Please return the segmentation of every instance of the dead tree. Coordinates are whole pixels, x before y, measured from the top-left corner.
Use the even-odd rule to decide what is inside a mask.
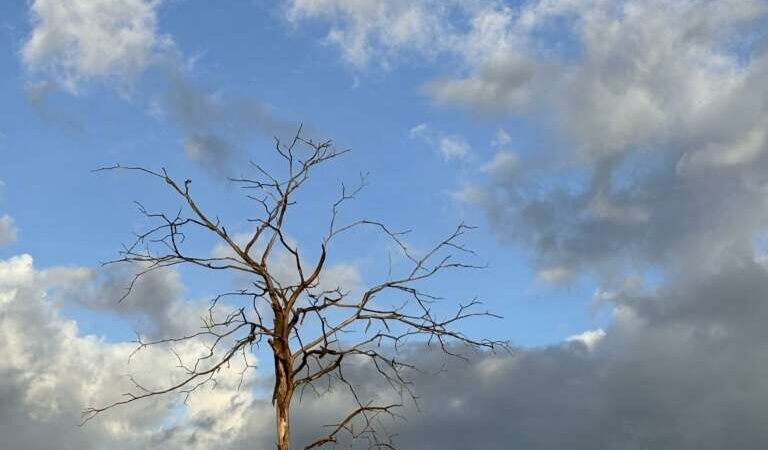
[[[456,342],[477,349],[493,349],[504,343],[468,337],[454,326],[460,321],[474,316],[494,316],[487,311],[477,311],[478,300],[455,304],[455,312],[439,318],[432,305],[440,299],[422,290],[421,283],[447,270],[477,268],[453,256],[472,254],[460,240],[471,227],[461,224],[427,251],[416,254],[404,242],[403,232],[394,231],[380,221],[364,219],[338,224],[340,208],[357,195],[366,184],[364,175],[352,190],[342,184],[339,198],[330,206],[328,226],[319,245],[319,255],[310,265],[288,235],[286,225],[292,216],[295,195],[318,165],[334,159],[347,151],[337,151],[330,141],[316,142],[301,137],[301,129],[288,144],[276,139],[275,149],[285,172],[281,177],[257,164],[250,163],[255,176],[229,179],[240,186],[257,205],[258,215],[248,220],[255,226],[246,240],[231,235],[217,217],[206,211],[194,200],[191,180],[177,181],[166,170],[154,171],[143,167],[111,166],[98,171],[122,170],[139,172],[163,183],[181,200],[182,206],[176,214],[154,213],[139,205],[140,212],[155,224],[122,249],[119,258],[108,263],[137,263],[139,268],[121,301],[127,297],[133,284],[151,271],[186,264],[214,271],[229,271],[247,275],[250,283],[248,289],[223,293],[214,299],[198,333],[152,341],[137,338],[137,351],[148,346],[203,339],[210,350],[190,364],[178,361],[185,372],[181,381],[161,389],[150,389],[135,382],[135,391],[125,394],[124,400],[83,411],[85,422],[114,407],[173,392],[188,395],[202,386],[216,381],[216,376],[228,367],[233,358],[241,357],[265,340],[274,356],[274,388],[272,397],[276,418],[276,449],[290,450],[291,403],[297,393],[323,382],[348,389],[356,406],[327,429],[327,433],[300,448],[307,450],[338,442],[340,438],[365,439],[371,448],[395,448],[391,438],[381,435],[379,418],[397,416],[403,401],[380,403],[362,398],[343,371],[349,362],[366,360],[375,373],[400,393],[400,399],[415,399],[407,372],[417,368],[397,357],[407,339],[438,346],[453,356]],[[388,278],[360,292],[345,291],[343,287],[319,289],[331,244],[344,234],[361,227],[373,227],[398,248],[409,267],[399,275],[393,275],[391,263]],[[208,233],[228,250],[227,255],[197,256],[186,252],[185,238],[191,231]],[[292,261],[293,279],[287,280],[277,275],[269,263],[274,252],[287,252]],[[226,311],[217,317],[217,308]],[[390,293],[399,297],[396,303]]]

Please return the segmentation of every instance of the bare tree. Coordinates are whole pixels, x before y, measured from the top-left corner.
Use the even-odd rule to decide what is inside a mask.
[[[365,439],[371,448],[395,448],[391,438],[381,433],[380,417],[396,417],[404,399],[416,399],[406,372],[418,368],[397,358],[406,341],[415,339],[459,357],[452,349],[457,342],[474,349],[493,349],[505,343],[469,337],[454,327],[459,321],[476,316],[494,316],[488,312],[475,310],[479,303],[475,298],[466,304],[457,303],[454,313],[439,318],[432,304],[441,299],[418,287],[445,270],[477,268],[453,256],[472,254],[460,240],[472,227],[462,224],[427,250],[416,254],[404,243],[403,232],[394,231],[381,222],[364,218],[339,225],[340,209],[366,186],[365,175],[352,190],[342,183],[340,194],[330,208],[328,225],[319,244],[319,255],[311,265],[287,235],[287,226],[297,190],[304,186],[314,168],[347,152],[337,151],[330,141],[316,142],[301,137],[301,128],[288,144],[276,139],[275,149],[286,172],[280,177],[257,164],[251,163],[255,177],[229,179],[243,188],[258,207],[259,216],[249,219],[255,228],[246,239],[233,237],[217,217],[206,211],[194,200],[190,180],[177,181],[164,169],[156,171],[141,167],[111,166],[98,171],[124,170],[141,172],[166,184],[181,200],[182,206],[176,214],[154,213],[139,205],[140,212],[155,224],[137,237],[112,263],[138,263],[139,268],[121,301],[128,296],[135,282],[152,271],[177,265],[191,265],[211,270],[236,272],[248,276],[249,288],[220,294],[213,301],[198,333],[150,341],[137,337],[137,351],[149,346],[203,339],[209,351],[190,363],[178,358],[185,375],[181,380],[162,389],[150,389],[134,381],[136,391],[125,394],[124,400],[84,411],[84,422],[116,406],[176,391],[187,396],[203,385],[215,382],[217,375],[237,359],[265,341],[274,357],[274,387],[272,399],[276,415],[276,449],[290,450],[291,403],[295,395],[307,389],[320,393],[315,384],[347,388],[356,406],[328,428],[325,434],[300,448],[307,450],[335,443],[342,439]],[[342,287],[320,287],[330,245],[342,235],[360,227],[372,227],[397,246],[409,268],[396,276],[390,261],[387,279],[360,292],[345,291]],[[354,382],[345,377],[344,369],[351,362],[364,360],[399,394],[400,402],[380,402],[362,398]],[[186,252],[185,239],[193,231],[209,233],[228,250],[228,254],[197,256]],[[290,255],[293,278],[278,274],[270,262],[275,251]]]

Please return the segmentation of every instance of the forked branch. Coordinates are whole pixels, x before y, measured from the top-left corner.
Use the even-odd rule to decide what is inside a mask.
[[[254,367],[248,363],[248,355],[265,340],[275,360],[275,384],[272,398],[276,413],[276,443],[278,450],[290,450],[290,404],[297,391],[300,398],[307,389],[318,395],[333,389],[346,388],[357,406],[330,426],[330,432],[303,447],[308,450],[345,440],[367,439],[372,448],[395,449],[392,439],[381,439],[381,417],[395,418],[404,397],[417,402],[408,373],[419,368],[398,358],[405,344],[438,345],[446,354],[463,357],[452,349],[457,342],[473,349],[492,350],[506,346],[505,342],[473,338],[463,333],[456,325],[471,318],[497,316],[481,309],[477,298],[458,304],[447,314],[443,299],[425,290],[426,282],[448,271],[482,268],[461,259],[475,255],[463,242],[464,236],[474,228],[463,223],[423,252],[415,252],[404,239],[409,231],[394,231],[381,221],[360,218],[341,225],[341,209],[367,186],[367,175],[362,175],[352,188],[342,183],[339,197],[332,203],[315,262],[310,264],[290,237],[289,229],[297,191],[304,186],[317,166],[347,152],[336,150],[331,141],[316,142],[303,138],[300,130],[287,144],[275,139],[275,152],[284,169],[281,176],[252,161],[253,175],[230,178],[256,205],[257,216],[246,218],[255,227],[246,236],[230,234],[223,223],[194,199],[191,180],[177,181],[165,168],[157,171],[141,167],[114,165],[96,171],[135,171],[164,183],[182,204],[175,213],[153,212],[137,203],[140,213],[154,224],[123,248],[118,258],[104,264],[129,263],[138,267],[121,300],[129,296],[136,283],[153,271],[182,265],[246,275],[249,288],[217,295],[212,301],[198,331],[185,336],[146,341],[138,337],[136,351],[158,345],[173,345],[182,342],[201,342],[206,350],[190,360],[174,350],[182,377],[164,388],[150,389],[134,381],[135,392],[127,393],[121,401],[84,411],[85,422],[116,406],[173,392],[187,396],[205,384],[210,383],[239,356],[246,362],[240,376]],[[396,271],[390,263],[387,279],[361,290],[321,286],[333,242],[361,227],[373,228],[401,253],[403,262]],[[350,365],[367,367],[391,387],[402,401],[380,404],[371,399],[363,400],[356,385],[344,375]],[[187,237],[202,231],[226,250],[202,255],[188,249]],[[273,265],[274,257],[284,255],[292,262],[290,277]]]

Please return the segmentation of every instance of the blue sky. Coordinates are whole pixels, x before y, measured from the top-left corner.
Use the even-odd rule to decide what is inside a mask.
[[[396,229],[411,229],[406,243],[419,251],[463,222],[479,227],[465,239],[486,269],[446,275],[428,286],[447,298],[463,301],[476,296],[503,319],[466,322],[461,329],[471,335],[512,341],[515,353],[474,355],[469,363],[448,362],[429,350],[407,354],[429,370],[416,381],[422,410],[407,407],[409,422],[391,424],[405,449],[448,449],[765,449],[766,404],[768,259],[764,242],[768,226],[768,5],[764,0],[232,0],[32,0],[0,3],[0,355],[0,434],[13,449],[43,450],[55,441],[68,450],[270,448],[273,412],[268,400],[270,355],[255,354],[262,363],[240,390],[236,373],[222,373],[218,389],[200,391],[184,406],[176,396],[148,401],[139,408],[122,408],[82,429],[74,426],[83,407],[108,402],[130,387],[126,372],[160,384],[179,375],[167,353],[146,352],[126,366],[135,327],[155,337],[190,329],[214,294],[243,280],[185,269],[155,272],[124,303],[117,303],[130,273],[101,263],[117,257],[121,245],[150,224],[136,211],[135,200],[152,210],[174,211],[179,204],[163,184],[134,173],[92,171],[116,163],[166,169],[178,179],[190,178],[198,202],[221,218],[232,235],[250,232],[255,208],[226,177],[248,174],[249,160],[274,168],[273,137],[289,138],[302,122],[304,137],[330,140],[353,151],[316,172],[300,197],[289,235],[313,256],[341,182],[351,184],[368,172],[370,184],[342,216],[382,219]],[[365,231],[339,242],[330,255],[329,278],[360,290],[384,275],[392,245]],[[295,441],[307,440],[329,415],[341,416],[348,404],[334,396],[304,399],[297,411]],[[217,251],[215,240],[195,238],[189,247],[207,255]],[[360,368],[360,388],[373,394],[386,391]],[[191,344],[180,353],[200,351]]]
[[[447,279],[445,289],[480,298],[506,319],[482,324],[478,329],[525,346],[555,342],[603,324],[605,319],[587,308],[594,285],[577,282],[561,288],[538,280],[520,249],[498,241],[479,209],[454,202],[451,195],[493,155],[492,142],[499,132],[509,133],[509,147],[532,152],[542,139],[523,119],[503,118],[436,106],[423,91],[423,85],[451,63],[452,56],[436,56],[429,63],[409,58],[395,68],[353,67],[341,60],[337,50],[316,37],[323,31],[322,24],[294,25],[276,10],[258,2],[235,2],[217,7],[194,2],[170,2],[158,10],[158,29],[173,39],[177,61],[163,64],[185,64],[183,80],[201,96],[218,96],[222,103],[244,101],[263,105],[286,126],[272,130],[237,130],[234,137],[239,150],[255,160],[268,151],[272,134],[284,133],[303,121],[309,137],[334,139],[338,146],[355,150],[323,175],[332,190],[339,181],[353,182],[359,172],[370,172],[370,186],[355,208],[361,214],[384,219],[401,228],[412,228],[419,239],[435,239],[460,220],[480,227],[470,241],[490,268],[461,276],[460,280]],[[65,265],[93,266],[114,256],[140,220],[131,202],[152,200],[164,192],[161,186],[134,177],[91,174],[92,169],[117,163],[167,168],[179,176],[188,176],[212,191],[210,200],[237,196],[235,189],[218,181],[221,174],[207,171],[184,158],[182,129],[165,111],[159,111],[169,81],[164,67],[149,67],[134,79],[114,81],[97,78],[79,81],[76,94],[51,86],[39,101],[30,100],[32,86],[50,82],[50,72],[31,73],[19,58],[20,44],[31,28],[26,4],[4,4],[6,37],[3,55],[3,161],[0,176],[5,183],[2,206],[20,228],[18,242],[1,250],[6,256],[22,252],[33,254],[38,267]],[[435,142],[445,136],[472,150],[466,160],[445,160]],[[236,222],[229,226],[245,232],[247,212],[236,211],[224,201],[215,207]],[[111,324],[84,319],[83,332],[110,335]],[[370,256],[351,246],[334,257],[343,260]],[[211,295],[189,279],[189,296]],[[431,136],[413,137],[410,131],[423,123]],[[306,201],[324,209],[329,198],[309,196]]]

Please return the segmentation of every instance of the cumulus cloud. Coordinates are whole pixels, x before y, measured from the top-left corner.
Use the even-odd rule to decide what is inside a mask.
[[[570,18],[572,37],[581,51],[558,63],[563,65],[557,75],[544,75],[536,83],[547,88],[536,95],[540,102],[529,114],[541,114],[541,107],[552,120],[535,130],[560,136],[549,143],[560,148],[547,154],[549,161],[530,156],[499,170],[489,170],[486,182],[465,187],[461,198],[481,204],[502,239],[527,245],[537,266],[542,270],[579,271],[583,269],[613,272],[621,266],[711,264],[733,251],[749,254],[754,236],[766,227],[763,174],[766,167],[766,116],[768,60],[759,40],[747,36],[750,22],[765,20],[766,5],[748,0],[732,2],[676,2],[674,7],[663,1],[640,0],[615,4],[603,3],[535,2],[525,7],[509,25],[517,34],[539,28],[563,16]],[[499,167],[498,153],[485,167]]]
[[[161,2],[157,0],[34,0],[29,7],[32,18],[32,30],[21,50],[21,56],[26,68],[35,73],[44,73],[74,93],[82,81],[97,79],[113,79],[123,82],[130,82],[148,66],[157,52],[171,45],[171,39],[157,32],[157,10]]]
[[[566,342],[580,342],[584,344],[589,350],[593,350],[598,343],[604,338],[606,334],[604,330],[600,329],[594,330],[588,330],[579,334],[571,336],[566,339]]]
[[[0,216],[0,246],[11,244],[17,240],[18,229],[15,227],[13,218],[7,214],[3,214],[5,215]]]
[[[47,449],[52,441],[62,448],[95,449],[103,448],[134,449],[144,448],[155,449],[208,448],[233,441],[247,421],[257,427],[258,420],[238,414],[221,414],[225,411],[252,414],[245,409],[253,400],[249,390],[238,390],[239,370],[223,372],[216,390],[203,389],[191,398],[188,408],[178,411],[179,398],[169,397],[159,398],[116,410],[89,423],[84,427],[77,427],[82,409],[88,406],[99,406],[118,399],[133,386],[126,374],[134,373],[138,381],[150,386],[161,386],[181,377],[173,355],[165,349],[138,353],[129,365],[127,357],[135,345],[106,342],[97,337],[80,335],[75,322],[61,316],[56,301],[45,294],[70,287],[69,283],[81,283],[89,274],[83,270],[62,268],[37,271],[29,254],[0,261],[0,348],[5,356],[0,364],[0,428],[8,448]],[[176,345],[176,351],[184,357],[202,354],[206,347],[191,343]]]
[[[488,112],[505,110],[511,106],[524,104],[529,97],[529,84],[538,70],[536,62],[526,51],[528,44],[524,34],[513,28],[518,19],[514,10],[494,0],[464,1],[440,1],[430,0],[381,2],[373,1],[326,0],[289,0],[286,12],[287,19],[295,24],[304,21],[326,21],[330,28],[325,38],[326,42],[339,48],[343,60],[358,70],[371,66],[390,68],[411,56],[430,59],[446,56],[458,62],[458,72],[440,77],[425,85],[424,90],[439,104],[456,104],[481,108]]]
[[[531,62],[522,56],[506,53],[501,56],[495,56],[481,63],[473,75],[458,78],[452,77],[441,77],[426,84],[424,90],[429,95],[440,105],[459,105],[472,108],[480,107],[482,111],[489,112],[504,111],[523,105],[528,100],[529,92],[528,86],[534,75]]]

